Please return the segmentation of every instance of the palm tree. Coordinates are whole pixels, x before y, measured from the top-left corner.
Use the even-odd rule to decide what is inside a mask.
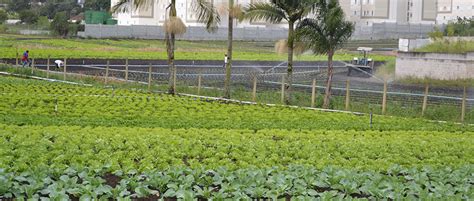
[[[175,57],[174,58],[176,34],[181,34],[185,32],[185,27],[181,20],[177,17],[176,6],[176,0],[171,0],[170,2],[167,0],[119,0],[112,8],[112,12],[130,12],[134,9],[145,8],[148,6],[154,6],[154,3],[157,3],[161,1],[168,3],[169,2],[167,9],[169,10],[165,24],[165,29],[166,33],[165,36],[167,51],[169,71],[169,87],[168,92],[171,94],[175,94],[175,90],[174,85],[176,76],[174,74],[176,67],[174,63]],[[205,0],[194,0],[194,8],[198,15],[198,21],[206,24],[206,27],[209,32],[214,32],[216,29],[220,21],[220,18],[215,8],[212,3]]]
[[[293,63],[294,50],[295,46],[294,42],[295,36],[295,24],[315,10],[317,7],[317,0],[271,0],[268,3],[264,2],[253,3],[248,6],[245,10],[244,19],[249,19],[250,21],[254,21],[263,20],[268,22],[277,24],[284,21],[288,23],[288,36],[287,41],[288,55],[288,59],[286,80],[288,84],[285,91],[285,103],[290,105],[292,85]]]
[[[323,108],[329,108],[331,92],[331,86],[333,75],[333,57],[336,51],[341,48],[346,41],[350,38],[354,30],[354,26],[351,22],[345,21],[344,13],[337,0],[320,0],[318,16],[314,19],[308,18],[301,21],[297,26],[298,32],[298,39],[304,41],[315,54],[326,54],[328,57],[328,68],[325,93]]]
[[[231,83],[231,75],[233,47],[233,30],[234,22],[237,17],[240,17],[241,12],[241,8],[240,7],[235,5],[233,0],[228,0],[228,4],[226,8],[228,16],[228,31],[227,52],[227,62],[225,68],[226,66],[226,74],[224,84],[224,98],[230,99],[231,95],[230,87]]]

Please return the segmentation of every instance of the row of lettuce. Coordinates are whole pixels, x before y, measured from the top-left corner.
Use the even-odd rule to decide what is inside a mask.
[[[31,80],[22,80],[11,78],[1,78],[0,83],[5,84],[0,87],[0,120],[7,124],[63,125],[98,126],[124,126],[178,128],[195,128],[254,129],[285,129],[366,130],[374,129],[379,130],[421,130],[444,131],[474,131],[474,126],[446,123],[442,124],[419,119],[409,119],[394,117],[374,116],[371,123],[369,115],[354,115],[338,113],[328,113],[317,111],[276,106],[231,104],[224,104],[203,99],[170,96],[161,94],[152,94],[126,90],[116,90],[93,87],[74,86],[56,83],[47,83]]]
[[[271,129],[267,130],[183,129],[111,127],[45,126],[30,126],[4,125],[0,124],[0,167],[11,171],[20,172],[39,167],[65,169],[72,166],[82,166],[99,169],[103,164],[109,164],[113,170],[127,171],[133,169],[143,171],[168,168],[172,166],[185,166],[193,168],[211,168],[226,167],[230,169],[236,169],[252,167],[262,168],[276,166],[283,167],[294,164],[308,165],[319,168],[334,165],[340,167],[365,170],[383,171],[393,165],[421,168],[425,166],[458,168],[467,164],[474,164],[474,133],[470,132],[400,131],[323,131]]]

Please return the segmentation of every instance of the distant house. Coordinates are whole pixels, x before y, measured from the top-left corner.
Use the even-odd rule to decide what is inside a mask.
[[[70,22],[71,22],[75,23],[79,21],[83,22],[85,18],[84,13],[81,13],[75,16],[73,16],[70,18]]]
[[[86,0],[77,0],[77,2],[80,6],[81,4],[81,7],[84,7],[85,1]]]

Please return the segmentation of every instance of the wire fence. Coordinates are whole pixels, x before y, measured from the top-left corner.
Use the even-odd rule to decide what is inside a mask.
[[[442,87],[388,83],[376,78],[368,78],[363,74],[350,77],[346,76],[347,68],[338,64],[335,68],[335,75],[332,85],[331,109],[344,110],[359,112],[411,117],[423,117],[435,120],[460,121],[474,123],[474,87]],[[174,82],[177,92],[198,95],[217,97],[222,97],[225,77],[225,69],[223,65],[176,65],[176,73],[170,71],[167,65],[149,64],[111,64],[106,63],[89,65],[83,64],[67,64],[59,69],[47,62],[39,62],[33,65],[37,69],[48,70],[52,73],[63,74],[65,79],[68,74],[88,75],[109,82],[117,80],[142,83],[144,88],[166,91],[170,82]],[[286,64],[282,63],[281,65],[271,66],[233,66],[231,77],[231,98],[244,101],[252,101],[260,103],[282,104],[282,82],[285,78],[286,72]],[[327,66],[294,66],[291,104],[296,106],[313,107],[322,107],[327,75]],[[169,79],[174,74],[177,79]]]

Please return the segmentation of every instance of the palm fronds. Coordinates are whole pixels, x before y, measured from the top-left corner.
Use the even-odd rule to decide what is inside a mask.
[[[194,9],[198,14],[198,21],[205,24],[208,31],[212,32],[216,31],[220,22],[220,16],[215,6],[210,2],[206,0],[195,0],[193,6],[194,4]]]
[[[251,21],[262,21],[260,20],[266,21],[272,23],[279,23],[283,21],[284,20],[288,21],[289,20],[287,15],[286,15],[284,10],[278,7],[274,4],[266,3],[253,3],[255,4],[250,4],[246,9],[245,15],[245,19],[249,19]]]

